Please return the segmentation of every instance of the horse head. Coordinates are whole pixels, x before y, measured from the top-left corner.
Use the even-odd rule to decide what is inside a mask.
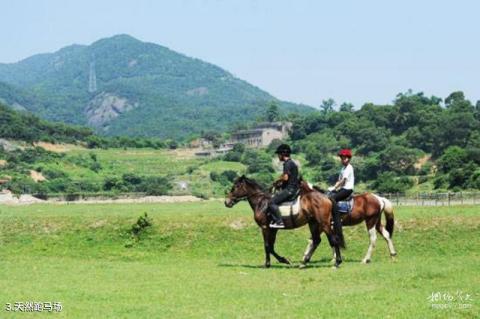
[[[242,175],[235,180],[233,185],[230,191],[227,195],[224,203],[226,207],[230,208],[232,207],[240,201],[247,198],[247,197],[249,193],[248,180],[245,175]]]

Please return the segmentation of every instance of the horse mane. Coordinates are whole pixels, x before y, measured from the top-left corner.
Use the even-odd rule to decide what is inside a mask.
[[[325,194],[326,192],[326,191],[318,186],[314,185],[313,184],[313,189],[321,193]]]
[[[257,190],[259,190],[263,192],[268,194],[268,192],[266,192],[263,186],[253,179],[249,178],[245,176],[242,176],[244,181],[250,186]]]

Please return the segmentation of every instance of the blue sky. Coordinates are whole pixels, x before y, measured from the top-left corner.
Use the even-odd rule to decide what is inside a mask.
[[[339,103],[347,101],[359,106],[366,102],[390,103],[397,93],[410,89],[445,98],[452,91],[461,90],[474,102],[480,98],[480,1],[455,1],[429,0],[377,1],[361,0],[327,1],[299,0],[295,1],[265,0],[222,1],[206,0],[150,1],[145,0],[127,1],[118,0],[90,1],[53,0],[49,1],[0,0],[0,62],[14,62],[37,53],[52,52],[70,44],[89,44],[99,39],[121,33],[129,34],[141,40],[160,44],[192,57],[196,57],[219,66],[281,99],[318,106],[323,99],[333,98]]]

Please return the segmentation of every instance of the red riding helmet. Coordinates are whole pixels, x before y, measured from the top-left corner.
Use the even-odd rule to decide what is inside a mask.
[[[338,156],[344,156],[350,158],[352,157],[352,153],[350,149],[343,149],[338,152]]]

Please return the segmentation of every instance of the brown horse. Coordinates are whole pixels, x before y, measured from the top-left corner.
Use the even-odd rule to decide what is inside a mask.
[[[353,226],[365,221],[370,240],[370,243],[366,254],[361,263],[369,263],[371,260],[372,252],[376,245],[376,241],[377,237],[376,232],[377,231],[383,236],[387,243],[391,257],[394,258],[397,254],[394,247],[392,239],[394,227],[394,216],[392,203],[387,199],[372,193],[366,193],[354,196],[354,202],[351,213],[347,214],[342,214],[342,226]],[[385,227],[382,225],[381,218],[383,212],[386,218],[386,223]],[[318,192],[323,193],[325,192],[316,186],[312,187]],[[333,258],[335,258],[336,252],[332,247],[333,253]]]
[[[301,206],[299,213],[287,218],[283,218],[286,229],[294,229],[308,224],[311,234],[311,240],[305,252],[302,262],[301,267],[304,267],[321,241],[320,234],[325,232],[329,241],[335,252],[335,267],[339,267],[342,261],[340,251],[340,247],[344,247],[344,239],[342,233],[337,231],[334,232],[331,227],[332,215],[332,203],[326,196],[318,192],[302,187],[300,202]],[[225,201],[225,206],[230,208],[240,201],[246,199],[250,205],[254,213],[254,219],[257,224],[262,230],[264,242],[265,256],[265,267],[270,267],[270,253],[281,263],[290,264],[288,259],[277,254],[274,247],[278,229],[270,228],[269,225],[270,220],[266,213],[266,208],[271,197],[271,194],[263,191],[260,185],[253,180],[243,176],[236,179],[232,188]]]

